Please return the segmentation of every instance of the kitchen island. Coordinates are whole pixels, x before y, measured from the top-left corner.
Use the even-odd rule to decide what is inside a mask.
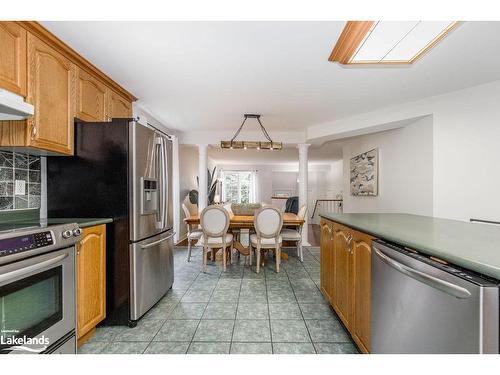
[[[402,214],[351,213],[353,214],[324,214],[323,218],[342,224],[380,239],[417,250],[428,255],[437,257],[451,263],[496,279],[500,280],[500,227],[494,225],[474,223],[416,215]]]
[[[500,228],[492,225],[472,223],[407,214],[374,214],[355,213],[351,214],[321,214],[321,252],[320,273],[321,291],[341,320],[362,352],[369,353],[371,345],[372,323],[372,242],[377,239],[429,256],[442,264],[455,265],[465,270],[469,270],[496,280],[500,280]]]

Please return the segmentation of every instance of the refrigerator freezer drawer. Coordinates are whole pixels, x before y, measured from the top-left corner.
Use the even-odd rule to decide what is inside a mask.
[[[143,315],[155,304],[159,301],[172,286],[174,279],[173,256],[173,231],[169,231],[140,242],[130,244],[131,274],[131,293],[130,320],[134,321],[139,319]]]

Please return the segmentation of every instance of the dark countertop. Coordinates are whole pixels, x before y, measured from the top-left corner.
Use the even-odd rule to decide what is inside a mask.
[[[381,239],[414,249],[426,254],[437,257],[459,266],[500,280],[500,227],[486,224],[474,223],[416,215],[402,214],[391,214],[354,213],[350,214],[323,214],[322,217],[339,223]]]
[[[105,224],[113,222],[113,219],[109,218],[53,218],[48,220],[48,224],[51,225],[58,224],[77,223],[81,229],[82,228],[89,227],[97,225]]]

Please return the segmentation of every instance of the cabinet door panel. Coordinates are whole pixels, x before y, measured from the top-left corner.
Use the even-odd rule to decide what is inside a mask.
[[[113,91],[110,90],[109,95],[109,110],[108,114],[109,118],[130,118],[132,115],[132,104],[128,101],[117,94]]]
[[[105,300],[106,273],[105,270],[105,254],[106,234],[105,225],[100,225],[83,229],[82,238],[77,245],[77,319],[77,330],[78,338],[80,338],[90,331],[101,321],[105,318],[106,309]]]
[[[321,224],[320,251],[320,280],[321,290],[324,295],[330,302],[332,301],[333,283],[333,275],[334,271],[333,262],[333,246],[332,227],[332,223],[322,219]]]
[[[334,244],[334,285],[333,298],[334,306],[339,316],[345,325],[349,328],[352,310],[352,262],[351,249],[349,243],[349,239],[351,235],[351,231],[347,228],[340,225],[334,224],[333,228]]]
[[[28,34],[28,99],[35,107],[35,116],[29,120],[30,124],[29,144],[34,147],[65,154],[73,154],[73,139],[75,95],[75,80],[76,66],[63,56],[33,35]]]
[[[26,96],[26,70],[27,66],[26,59],[27,52],[26,51],[26,30],[14,22],[5,22],[0,22],[0,88],[3,88],[22,96]]]
[[[92,122],[97,122],[106,121],[107,103],[107,89],[105,85],[89,74],[80,69],[78,73],[77,109],[76,117],[82,120]]]
[[[354,292],[353,299],[354,308],[353,327],[353,337],[363,352],[368,352],[370,348],[371,312],[371,247],[372,237],[364,233],[354,231],[353,234],[353,274]]]

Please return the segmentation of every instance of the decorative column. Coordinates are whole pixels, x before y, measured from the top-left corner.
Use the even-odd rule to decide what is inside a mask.
[[[298,144],[299,156],[299,210],[304,204],[307,205],[308,203],[308,149],[311,144]],[[308,216],[310,215],[309,208],[308,209],[302,231],[302,244],[309,247],[308,236]]]
[[[198,195],[198,212],[200,213],[207,205],[207,156],[208,144],[198,144],[199,156],[199,167],[198,176],[199,180]]]
[[[175,233],[174,240],[174,244],[179,242],[180,229],[182,224],[181,222],[180,207],[181,202],[180,193],[180,185],[179,170],[180,166],[179,155],[179,138],[175,135],[171,135],[172,145],[172,155],[173,153],[172,162],[172,190],[173,212],[173,228]]]

